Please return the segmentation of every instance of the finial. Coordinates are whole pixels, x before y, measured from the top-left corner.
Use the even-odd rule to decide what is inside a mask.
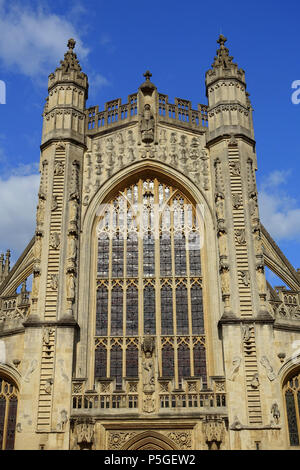
[[[150,79],[152,76],[152,75],[148,69],[143,75],[146,79],[146,81],[150,81]]]
[[[219,39],[218,38],[217,42],[220,46],[220,48],[223,48],[227,39],[223,34],[220,34]]]
[[[73,50],[76,44],[76,41],[72,38],[71,37],[68,41],[68,44],[67,45],[70,51],[74,51]]]

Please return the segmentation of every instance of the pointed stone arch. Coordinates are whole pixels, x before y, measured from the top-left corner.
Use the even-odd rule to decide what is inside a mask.
[[[94,356],[94,345],[91,340],[95,316],[96,296],[94,287],[94,278],[97,264],[96,259],[97,247],[95,234],[97,225],[99,223],[100,207],[104,206],[117,194],[139,178],[156,178],[164,183],[169,184],[183,193],[191,203],[200,208],[201,223],[203,224],[206,243],[204,251],[203,271],[206,275],[207,281],[205,285],[207,302],[206,311],[209,318],[205,320],[209,331],[211,331],[211,325],[216,323],[219,318],[222,307],[220,293],[221,289],[218,276],[218,259],[214,254],[218,252],[215,219],[212,207],[208,200],[203,188],[199,187],[185,174],[162,162],[143,160],[120,170],[102,185],[91,199],[82,216],[82,235],[80,245],[79,261],[81,266],[78,283],[80,287],[78,305],[78,321],[81,326],[81,336],[82,340],[78,346],[78,361],[76,367],[86,374],[92,384],[94,373],[94,360],[90,359]],[[219,365],[216,360],[217,354],[213,354],[211,348],[212,340],[208,336],[207,347],[208,367],[207,375],[211,374],[208,369],[219,370]],[[215,303],[213,309],[211,303]],[[85,294],[90,291],[90,295]],[[89,350],[90,354],[85,353]]]
[[[141,433],[127,441],[122,450],[169,450],[173,451],[174,450],[178,450],[178,447],[167,437],[155,431],[146,431]]]

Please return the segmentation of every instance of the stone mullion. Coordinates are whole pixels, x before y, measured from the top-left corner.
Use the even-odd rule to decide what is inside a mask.
[[[233,227],[236,235],[235,239],[236,259],[238,274],[238,290],[240,302],[241,319],[250,319],[253,315],[252,308],[251,285],[247,244],[246,240],[245,229],[246,225],[243,194],[245,189],[243,186],[241,174],[242,173],[239,149],[237,145],[228,147],[228,157],[230,168],[230,187],[233,206],[232,210],[233,218]],[[249,424],[262,424],[262,417],[260,393],[257,383],[258,373],[255,333],[254,328],[249,327],[249,335],[243,339],[243,353],[245,374],[247,401],[247,407]],[[238,195],[240,199],[235,200],[233,195]],[[238,235],[243,234],[242,240]]]
[[[191,296],[191,291],[190,268],[189,245],[189,240],[188,219],[188,211],[186,210],[187,204],[186,198],[184,201],[184,225],[185,243],[186,265],[186,286],[187,290],[188,308],[188,327],[189,333],[190,355],[190,366],[191,376],[194,376],[193,347],[192,326]]]
[[[161,370],[162,359],[161,348],[161,297],[160,274],[160,237],[159,239],[160,231],[160,224],[159,201],[159,182],[155,177],[154,182],[154,226],[153,230],[155,251],[155,288],[156,310],[156,327],[157,349],[157,358],[159,366],[159,370]]]
[[[112,284],[112,242],[114,231],[111,230],[109,233],[109,261],[108,284],[108,311],[107,324],[108,322],[107,329],[107,377],[110,377],[110,366],[111,344],[111,310]],[[109,227],[113,227],[112,223],[113,219],[113,207],[111,203],[109,206]]]
[[[170,224],[171,246],[172,268],[172,290],[173,312],[173,319],[174,341],[174,372],[175,386],[178,387],[178,369],[177,346],[177,330],[176,307],[176,289],[175,266],[175,259],[174,236],[174,219],[173,200],[170,205]]]
[[[138,211],[137,221],[138,241],[138,289],[139,293],[138,297],[139,301],[138,315],[139,319],[138,323],[139,327],[138,329],[139,337],[143,337],[144,333],[144,321],[143,314],[144,310],[143,307],[144,297],[143,293],[144,289],[143,274],[143,211],[142,213],[143,207],[143,193],[142,182],[143,181],[139,180],[138,185],[138,207],[137,211]]]

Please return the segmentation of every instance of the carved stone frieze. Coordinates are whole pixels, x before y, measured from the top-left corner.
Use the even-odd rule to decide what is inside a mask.
[[[192,431],[188,430],[184,430],[186,431],[178,431],[168,432],[167,435],[168,438],[175,443],[177,447],[181,450],[187,450],[192,448]]]
[[[138,434],[138,432],[132,431],[108,431],[108,446],[107,448],[111,450],[120,450],[126,443],[128,441],[132,438]]]

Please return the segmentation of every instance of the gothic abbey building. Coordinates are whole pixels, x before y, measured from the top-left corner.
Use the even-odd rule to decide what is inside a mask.
[[[49,92],[44,110],[40,165],[40,184],[34,236],[12,269],[9,265],[10,252],[0,258],[0,446],[4,449],[110,449],[220,450],[300,449],[300,274],[294,269],[260,222],[255,173],[257,167],[251,105],[246,87],[245,72],[234,63],[221,34],[216,57],[205,78],[208,103],[193,109],[189,100],[175,98],[174,104],[155,87],[147,70],[145,80],[123,105],[120,98],[106,103],[103,111],[96,106],[87,108],[88,78],[82,71],[74,51],[75,41],[69,39],[68,50],[58,68],[49,76],[48,87]],[[288,287],[273,288],[266,282],[265,267],[271,269]],[[32,292],[27,292],[26,281],[32,275]]]

